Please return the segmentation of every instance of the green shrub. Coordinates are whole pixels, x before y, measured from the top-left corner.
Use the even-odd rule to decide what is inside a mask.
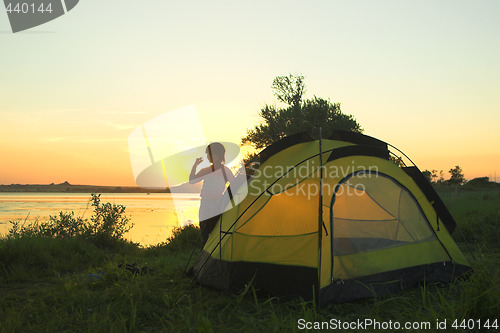
[[[194,251],[195,248],[200,249],[202,244],[201,236],[199,227],[192,225],[187,226],[174,228],[170,237],[168,237],[166,241],[150,247],[147,249],[148,255],[161,255],[166,252],[173,253],[179,253],[187,251],[187,253],[192,250]]]
[[[125,215],[125,206],[108,203],[101,203],[100,198],[100,194],[91,194],[91,206],[94,207],[93,215],[90,217],[90,221],[79,216],[75,216],[73,212],[61,212],[56,216],[50,216],[48,222],[40,222],[37,220],[29,224],[19,221],[11,221],[12,226],[9,231],[8,238],[31,238],[35,237],[56,238],[78,237],[94,241],[97,245],[102,245],[119,240],[123,240],[123,235],[133,227],[129,217]]]
[[[201,247],[200,229],[193,225],[188,225],[188,226],[176,228],[172,231],[172,234],[167,240],[168,247],[173,250],[177,250],[182,251],[182,250],[191,249],[197,245]]]
[[[124,234],[130,230],[133,226],[133,224],[130,220],[130,218],[125,215],[125,206],[108,203],[101,204],[100,199],[100,195],[92,194],[91,201],[94,208],[94,213],[91,217],[87,232],[93,237],[107,239],[122,239]]]

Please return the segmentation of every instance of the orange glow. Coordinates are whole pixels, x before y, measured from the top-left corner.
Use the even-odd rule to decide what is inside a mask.
[[[269,2],[264,9],[240,1],[228,6],[223,2],[197,2],[196,6],[182,2],[158,2],[153,6],[122,6],[123,15],[108,16],[116,10],[111,2],[101,2],[98,16],[93,6],[80,6],[62,19],[54,20],[25,33],[11,35],[8,20],[0,20],[0,124],[0,184],[55,183],[124,186],[135,186],[126,140],[133,129],[161,114],[189,105],[196,105],[206,140],[239,143],[244,135],[260,121],[259,112],[265,104],[280,106],[270,87],[277,75],[304,74],[306,87],[305,99],[316,96],[340,103],[343,112],[354,116],[369,135],[395,145],[413,159],[421,169],[448,170],[456,165],[461,165],[466,178],[500,175],[499,141],[500,74],[498,38],[500,1],[486,1],[479,6],[470,0],[451,7],[449,2],[436,2],[431,8],[426,1],[403,2],[390,0],[382,2],[321,1],[315,4],[314,15],[304,15],[312,11],[310,3],[298,0],[284,9],[282,4]]]

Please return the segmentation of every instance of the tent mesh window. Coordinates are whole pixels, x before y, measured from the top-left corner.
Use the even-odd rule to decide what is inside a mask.
[[[362,173],[348,179],[337,187],[333,203],[333,227],[335,256],[340,256],[401,246],[416,242],[426,242],[436,240],[436,236],[432,231],[427,220],[415,199],[406,189],[389,177],[378,173],[374,174]]]

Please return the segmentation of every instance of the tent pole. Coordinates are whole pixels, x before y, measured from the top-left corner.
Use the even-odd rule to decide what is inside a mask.
[[[219,221],[219,244],[218,242],[219,250],[219,267],[221,279],[221,289],[224,290],[224,279],[222,265],[222,243],[221,245],[222,239],[222,218],[223,220],[222,214]]]
[[[196,246],[197,247],[200,240],[202,238],[201,234],[201,232],[197,238],[195,245],[194,245],[190,255],[183,272],[183,276],[186,276],[188,268],[189,265],[195,250],[196,250]]]
[[[462,232],[461,227],[460,229],[458,225],[456,225],[456,227],[459,231],[461,235],[461,236],[465,243],[467,247],[469,252],[473,258],[475,262],[476,261],[477,263],[477,260],[472,251],[471,248],[464,235]]]
[[[267,190],[272,187],[275,183],[281,179],[299,165],[322,154],[316,154],[303,160],[298,163],[291,169],[287,171],[282,175],[276,179],[250,203],[250,205],[243,210],[243,211],[227,229],[228,231],[232,229],[240,219],[257,201],[264,193],[268,193]],[[195,276],[193,279],[197,277],[199,272],[203,269],[210,256],[215,252],[216,247],[210,251],[209,256],[205,260],[198,271],[198,272],[195,272]],[[332,148],[327,150],[322,153],[325,153],[331,152],[336,148]],[[229,233],[225,232],[223,236],[222,234],[221,240],[225,238]],[[326,232],[326,226],[325,229]]]
[[[319,169],[320,167],[320,184],[318,212],[318,283],[316,301],[319,309],[320,303],[321,276],[322,249],[322,244],[323,220],[323,170],[322,147],[322,129],[323,128],[319,127],[319,160],[320,164]]]

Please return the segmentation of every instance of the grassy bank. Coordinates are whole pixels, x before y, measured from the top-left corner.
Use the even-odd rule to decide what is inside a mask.
[[[117,206],[98,203],[101,216],[94,221],[78,221],[75,216],[61,215],[46,225],[21,228],[20,224],[8,238],[0,239],[0,332],[243,332],[299,331],[298,320],[315,321],[374,319],[380,322],[430,322],[435,332],[435,322],[447,319],[448,331],[454,319],[491,320],[500,319],[500,257],[499,253],[500,207],[500,191],[464,191],[444,189],[440,193],[470,243],[477,260],[471,258],[459,234],[453,235],[474,267],[474,272],[468,280],[457,281],[448,286],[426,285],[389,297],[344,304],[333,304],[320,309],[299,299],[259,298],[251,286],[237,294],[229,294],[201,287],[189,278],[183,277],[183,270],[199,232],[197,228],[190,227],[177,231],[171,239],[154,247],[144,248],[123,240],[119,231],[125,231],[129,221],[113,224],[123,215]],[[100,229],[91,226],[100,222]],[[458,328],[457,332],[468,330]]]

